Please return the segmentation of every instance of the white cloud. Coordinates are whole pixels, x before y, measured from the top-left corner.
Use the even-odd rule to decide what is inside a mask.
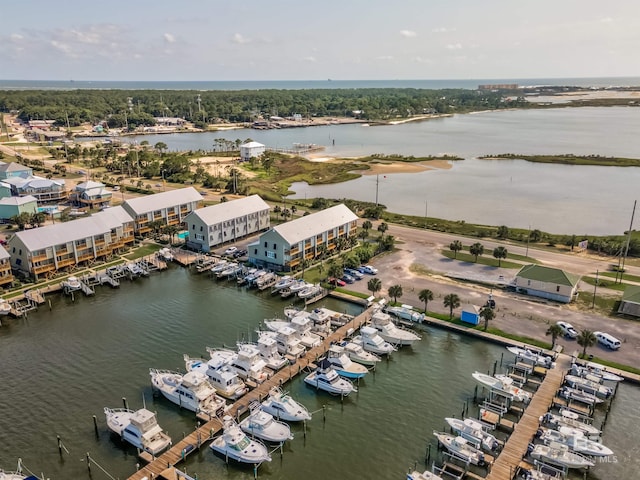
[[[434,62],[430,59],[421,57],[422,56],[417,56],[413,58],[413,61],[424,64],[430,64]]]
[[[600,22],[603,23],[612,23],[614,22],[613,18],[609,17],[607,17],[600,19]]]
[[[251,39],[245,37],[239,33],[234,33],[232,41],[237,44],[246,44],[251,42]]]
[[[19,34],[14,33],[12,34],[11,34],[9,38],[11,42],[17,43],[23,40],[24,38],[24,36]]]
[[[165,33],[163,36],[165,41],[168,43],[175,43],[176,41],[176,39],[174,35],[170,33]]]
[[[375,58],[378,60],[380,60],[389,61],[394,59],[394,57],[390,55],[386,55],[384,56],[379,56]]]
[[[412,38],[417,36],[417,35],[415,31],[407,30],[401,30],[399,34],[407,38]]]
[[[461,44],[459,43],[455,43],[457,44],[450,44],[446,45],[446,48],[450,50],[458,50],[463,48]]]
[[[311,62],[312,63],[317,61],[315,57],[313,56],[306,56],[308,57],[303,57],[302,60],[307,62]]]
[[[432,30],[432,33],[444,33],[455,32],[457,28],[439,27]]]

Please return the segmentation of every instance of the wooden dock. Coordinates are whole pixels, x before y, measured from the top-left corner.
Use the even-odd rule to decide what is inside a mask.
[[[248,411],[249,404],[253,401],[261,401],[268,396],[270,389],[277,386],[281,387],[307,368],[320,357],[325,354],[332,342],[337,342],[342,340],[352,331],[364,325],[372,314],[367,310],[325,338],[322,344],[307,351],[304,357],[300,358],[293,364],[278,371],[270,378],[242,397],[227,409],[227,413],[236,418]],[[222,428],[222,422],[217,418],[204,419],[205,423],[164,453],[130,476],[128,480],[156,479],[166,470],[185,460],[190,453],[196,451],[215,436]]]
[[[562,354],[557,360],[555,367],[548,370],[544,380],[534,395],[519,421],[516,425],[513,432],[505,444],[504,448],[492,466],[490,472],[486,478],[490,480],[512,480],[519,465],[527,453],[527,448],[540,426],[539,418],[549,411],[555,396],[563,381],[564,377],[571,365],[571,357]]]

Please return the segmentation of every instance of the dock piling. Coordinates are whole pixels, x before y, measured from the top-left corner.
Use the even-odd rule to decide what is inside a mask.
[[[98,428],[97,419],[96,415],[93,415],[93,419],[94,429],[96,436],[97,437],[99,437],[99,432]]]
[[[87,452],[86,455],[86,459],[87,467],[90,475],[91,471],[91,464],[89,452]]]
[[[126,397],[122,397],[123,404],[124,408],[128,410],[128,407]]]
[[[61,439],[59,435],[57,435],[57,443],[60,457],[61,455],[62,457],[62,443]]]

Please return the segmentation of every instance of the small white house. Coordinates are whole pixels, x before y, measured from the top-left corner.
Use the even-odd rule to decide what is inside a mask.
[[[240,154],[241,160],[246,162],[251,161],[251,158],[257,158],[265,152],[266,148],[263,144],[253,141],[244,144],[240,146]]]

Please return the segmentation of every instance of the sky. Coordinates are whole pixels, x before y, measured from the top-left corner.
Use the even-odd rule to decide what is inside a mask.
[[[142,81],[289,80],[488,79],[640,76],[637,48],[640,44],[640,0],[539,0],[533,3],[519,0],[322,0],[318,1],[292,0],[139,0],[77,1],[32,0],[3,2],[0,35],[0,79],[43,80],[133,80]]]

